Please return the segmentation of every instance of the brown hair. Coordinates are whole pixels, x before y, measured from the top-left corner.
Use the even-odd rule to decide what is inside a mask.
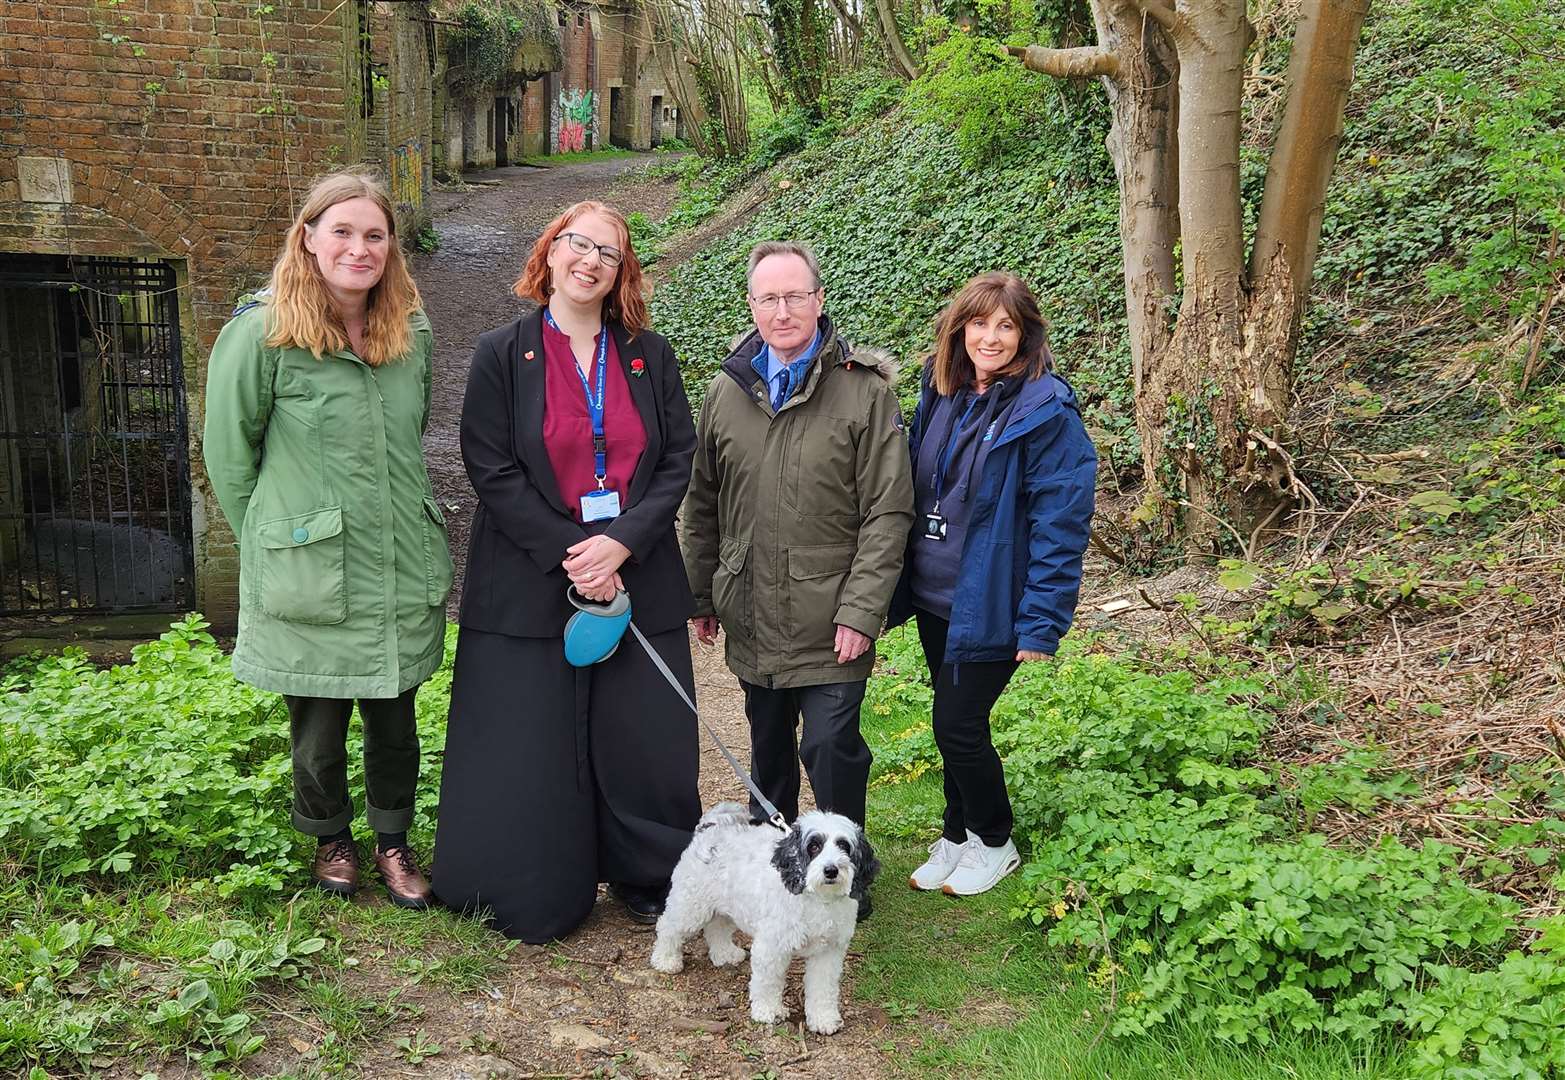
[[[1018,276],[1002,272],[990,272],[973,278],[956,294],[937,320],[936,349],[926,363],[935,390],[943,396],[951,396],[976,382],[976,370],[965,348],[965,327],[970,320],[1001,308],[1022,327],[1022,335],[1016,356],[996,377],[1011,378],[1021,374],[1028,381],[1053,368],[1053,359],[1047,344],[1047,327],[1034,294]]]
[[[642,269],[631,242],[628,222],[621,211],[598,201],[588,200],[573,204],[547,225],[535,243],[513,290],[518,297],[546,304],[552,291],[551,274],[547,261],[550,248],[559,235],[586,213],[596,213],[614,223],[621,234],[623,255],[614,287],[605,300],[605,317],[618,321],[633,338],[648,326]]]
[[[396,239],[396,218],[388,193],[377,177],[353,170],[331,173],[316,179],[287,235],[271,275],[266,344],[271,347],[294,346],[308,349],[319,360],[327,353],[350,347],[351,343],[313,254],[305,247],[306,234],[333,205],[355,198],[369,198],[379,207],[388,223],[388,249],[382,275],[367,297],[367,323],[362,359],[374,367],[406,356],[412,344],[409,318],[422,307],[421,298]]]
[[[811,274],[815,290],[821,288],[821,279],[817,257],[809,246],[801,242],[785,241],[763,241],[753,247],[748,258],[747,281],[752,278],[755,270],[761,261],[768,257],[776,255],[795,255],[805,263]]]

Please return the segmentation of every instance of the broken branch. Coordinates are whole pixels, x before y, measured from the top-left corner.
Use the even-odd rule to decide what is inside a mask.
[[[1056,49],[1035,45],[1024,46],[1008,46],[1007,50],[1012,56],[1020,58],[1028,69],[1059,78],[1082,78],[1101,77],[1118,78],[1121,70],[1120,58],[1116,52],[1096,47]]]

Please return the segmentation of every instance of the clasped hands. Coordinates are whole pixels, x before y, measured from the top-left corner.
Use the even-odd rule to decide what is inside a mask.
[[[578,592],[587,599],[602,602],[611,601],[617,592],[625,588],[618,569],[632,554],[626,546],[605,534],[599,534],[585,539],[569,547],[562,565]]]

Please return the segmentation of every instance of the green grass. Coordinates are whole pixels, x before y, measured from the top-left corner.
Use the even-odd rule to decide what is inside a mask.
[[[854,940],[856,997],[886,1010],[902,1052],[896,1062],[908,1075],[977,1077],[987,1080],[1089,1077],[1098,1080],[1254,1080],[1281,1078],[1395,1077],[1402,1075],[1403,1048],[1323,1039],[1281,1039],[1266,1048],[1242,1048],[1185,1025],[1169,1024],[1160,1035],[1115,1039],[1103,1033],[1113,982],[1098,958],[1062,954],[1050,948],[1039,931],[1010,917],[1015,879],[981,896],[961,899],[916,892],[904,884],[938,831],[943,799],[939,774],[927,773],[913,782],[872,787],[868,815],[884,868],[872,915]],[[864,711],[863,730],[873,749],[886,745],[901,722]]]

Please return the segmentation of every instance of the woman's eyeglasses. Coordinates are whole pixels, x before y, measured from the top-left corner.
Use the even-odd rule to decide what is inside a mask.
[[[586,255],[596,250],[602,263],[610,267],[618,267],[622,262],[625,254],[619,249],[609,245],[598,244],[587,237],[577,233],[566,231],[558,235],[565,240],[572,251],[579,255]]]

